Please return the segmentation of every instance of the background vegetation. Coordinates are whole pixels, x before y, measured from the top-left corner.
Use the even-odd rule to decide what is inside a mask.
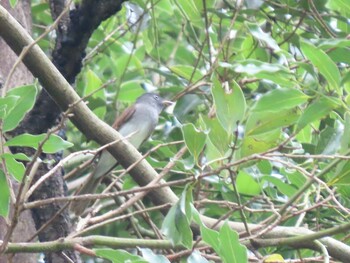
[[[109,198],[102,194],[88,197],[97,201],[81,219],[68,217],[69,226],[64,232],[65,241],[53,243],[56,247],[52,250],[43,242],[57,239],[38,236],[43,243],[25,252],[46,252],[46,261],[58,262],[48,256],[53,250],[74,249],[82,254],[85,262],[97,262],[96,256],[116,262],[167,262],[172,261],[195,262],[219,261],[226,262],[315,262],[346,261],[350,256],[349,229],[350,113],[349,109],[350,75],[349,5],[343,0],[316,1],[310,0],[295,1],[147,0],[125,2],[121,10],[101,19],[89,34],[74,39],[62,38],[64,29],[53,12],[52,5],[63,1],[31,1],[33,37],[62,73],[97,116],[111,125],[119,113],[145,91],[155,91],[177,103],[162,113],[160,122],[151,139],[142,146],[141,151],[154,169],[161,174],[178,198],[161,199],[156,193],[164,188],[156,184],[151,187],[123,173],[121,166],[104,183],[108,185],[115,181],[119,194]],[[48,169],[55,172],[64,166],[69,189],[61,192],[72,196],[82,177],[90,172],[86,167],[99,145],[67,120],[70,114],[63,115],[62,122],[49,123],[47,128],[58,127],[45,135],[16,135],[23,132],[12,132],[34,104],[39,88],[38,83],[9,90],[0,101],[1,132],[8,140],[6,146],[36,148],[36,154],[16,150],[11,153],[2,152],[1,193],[0,213],[8,223],[3,250],[8,253],[22,251],[16,244],[8,244],[17,216],[24,210],[59,203],[64,206],[52,212],[60,214],[71,199],[48,195],[53,198],[40,203],[43,198],[30,198],[34,190],[24,178],[30,177],[35,182],[39,181],[32,173],[36,155],[40,154]],[[71,3],[80,12],[61,8],[82,32],[91,25],[76,19],[88,10],[88,22],[95,23],[93,1],[83,1]],[[81,55],[72,48],[73,53],[63,49],[85,39],[87,46],[80,49]],[[14,195],[10,178],[22,183],[21,195]],[[77,56],[78,63],[71,67],[75,73],[69,76],[66,61]],[[60,154],[52,155],[63,150],[66,159],[56,167]],[[65,128],[64,140],[54,134],[61,128]],[[141,194],[150,189],[155,193],[142,199]],[[9,214],[9,203],[12,198],[15,214]],[[82,260],[75,253],[74,261]],[[101,184],[100,191],[105,191],[106,186]],[[3,91],[9,89],[4,81]],[[125,202],[128,208],[119,209]],[[58,26],[56,32],[50,25]],[[19,161],[25,161],[27,168]]]

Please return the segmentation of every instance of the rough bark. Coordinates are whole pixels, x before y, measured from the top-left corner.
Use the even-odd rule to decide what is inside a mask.
[[[30,33],[32,29],[30,2],[29,0],[20,1],[14,9],[9,4],[8,0],[6,0],[1,3],[21,24]],[[20,217],[14,232],[12,240],[13,242],[26,241],[35,233],[34,223],[31,215],[29,211],[25,211]],[[4,83],[11,70],[12,66],[17,61],[17,56],[1,37],[0,40],[0,56],[1,60],[0,73],[0,86]],[[20,63],[14,72],[13,76],[10,80],[8,88],[11,88],[22,85],[32,83],[33,81],[33,76],[23,63]],[[13,257],[12,262],[25,262],[32,263],[37,262],[37,254],[18,254]],[[7,229],[5,219],[0,217],[0,239],[3,239]],[[8,262],[7,256],[0,256],[0,263]],[[16,182],[13,182],[14,186],[16,187]]]
[[[120,10],[123,1],[109,0],[104,1],[92,0],[86,0],[62,17],[56,31],[57,36],[55,48],[52,53],[52,61],[64,76],[70,83],[74,83],[76,76],[80,72],[87,44],[93,32],[99,25],[103,21]],[[39,96],[33,109],[26,117],[19,127],[11,134],[14,135],[25,133],[37,134],[44,133],[49,129],[57,124],[60,117],[61,111],[57,105],[44,89]],[[59,215],[43,230],[38,235],[40,241],[48,241],[67,236],[71,230],[72,224],[67,210],[64,210],[63,204],[53,204],[50,206],[33,209],[32,212],[37,230],[44,225],[60,211]],[[32,200],[39,200],[51,197],[58,197],[66,195],[66,186],[62,176],[62,171],[59,171],[42,185],[30,198]],[[68,262],[67,257],[77,263],[80,259],[71,251],[64,251],[59,253],[46,253],[45,258],[46,262]],[[64,8],[67,1],[63,0],[53,0],[49,2],[53,19],[57,18]],[[39,178],[49,170],[49,167],[43,166],[38,171],[35,179]],[[46,155],[41,158],[60,159],[60,154],[56,155]],[[24,152],[29,155],[32,155],[27,149],[17,148],[13,152]]]

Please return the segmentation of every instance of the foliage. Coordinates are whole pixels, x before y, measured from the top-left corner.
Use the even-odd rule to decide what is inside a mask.
[[[160,234],[155,228],[162,228],[164,236],[174,244],[180,244],[191,250],[193,246],[190,224],[195,221],[200,227],[200,237],[223,262],[247,262],[247,248],[242,245],[242,235],[261,237],[269,226],[306,226],[317,231],[343,224],[349,212],[349,175],[350,117],[349,112],[350,72],[349,7],[342,1],[286,1],[157,0],[136,0],[132,2],[145,10],[144,19],[150,18],[147,26],[129,25],[126,18],[126,6],[115,16],[108,19],[95,31],[90,40],[82,71],[76,83],[76,90],[98,117],[111,124],[115,116],[146,90],[155,89],[165,97],[176,99],[176,106],[162,114],[159,126],[151,140],[143,145],[141,152],[153,149],[147,159],[155,169],[161,170],[185,144],[189,151],[177,162],[166,178],[180,198],[165,217],[159,212],[148,212],[149,217],[131,216],[129,222],[119,221],[99,227],[94,233],[115,236],[158,238]],[[0,114],[3,132],[12,130],[32,106],[36,92],[31,88],[32,93],[23,97],[19,88],[0,100]],[[80,150],[93,149],[99,146],[85,137],[70,123],[67,129],[68,140],[73,146],[59,139],[47,152],[56,152],[71,146],[66,154]],[[217,232],[201,223],[198,213],[220,219],[250,223],[263,224],[264,228],[252,233],[252,228],[240,236],[225,223]],[[163,262],[168,260],[159,255],[169,251],[155,252],[142,248],[139,256],[120,250],[97,250],[98,256],[120,262],[121,258],[128,258],[129,262],[152,262],[151,258],[160,257]],[[298,251],[283,246],[258,249],[262,255],[277,258],[312,258],[315,251],[307,250]],[[46,26],[52,23],[47,2],[33,0],[32,7],[34,24]],[[9,193],[4,173],[0,173],[3,188],[0,211],[6,217]],[[205,262],[208,251],[197,250],[184,259],[190,262]],[[45,137],[35,136],[25,142],[21,136],[17,145],[35,147]],[[54,39],[49,34],[38,43],[47,52]],[[25,169],[17,166],[20,172],[11,172],[10,162],[6,162],[7,170],[20,181]],[[125,178],[122,188],[127,189],[137,186],[130,178]],[[312,176],[317,178],[304,191],[300,191]],[[111,209],[111,203],[103,202],[101,213]],[[134,207],[140,209],[153,206],[145,199],[143,204]],[[337,239],[348,241],[346,232],[337,234]],[[36,27],[33,36],[39,36],[42,32],[41,27]],[[16,161],[17,156],[2,158]],[[183,140],[179,145],[170,143]]]

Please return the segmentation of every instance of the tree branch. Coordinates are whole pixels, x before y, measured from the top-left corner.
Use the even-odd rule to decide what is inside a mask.
[[[71,118],[72,122],[88,137],[92,138],[101,144],[106,144],[121,139],[119,133],[96,117],[79,97],[50,61],[39,47],[35,44],[24,59],[25,64],[40,81],[49,94],[53,97],[62,110],[70,110],[73,114]],[[0,34],[16,53],[20,53],[23,48],[33,42],[31,38],[11,16],[0,5]],[[143,157],[136,149],[126,141],[121,141],[108,148],[111,153],[119,162],[125,169]],[[145,185],[152,181],[157,175],[156,171],[150,166],[146,160],[143,160],[130,171],[131,176],[141,185]],[[350,258],[350,247],[330,237],[320,239],[323,244],[327,246],[330,255],[345,262]],[[311,234],[315,233],[305,228],[287,227],[276,227],[268,233],[264,234],[264,239],[269,239],[299,235]],[[176,195],[172,192],[170,188],[162,188],[152,192],[153,197],[152,199],[156,204],[169,203],[175,203],[178,199]],[[229,222],[229,226],[239,232],[245,230],[243,223]],[[201,218],[204,223],[209,226],[216,224],[218,220],[203,216]],[[260,225],[249,224],[249,228],[253,230]],[[221,227],[223,222],[217,224],[217,228]],[[295,244],[295,246],[302,245],[309,247],[304,244]]]

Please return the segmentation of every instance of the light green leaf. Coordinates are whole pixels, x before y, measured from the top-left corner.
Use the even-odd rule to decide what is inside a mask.
[[[12,89],[7,92],[7,97],[12,96],[19,97],[14,106],[6,115],[4,119],[3,126],[3,131],[6,132],[12,130],[17,127],[17,126],[24,117],[27,112],[34,106],[35,100],[37,93],[37,88],[33,85],[27,85]]]
[[[143,258],[147,260],[149,262],[166,263],[170,263],[170,261],[163,255],[156,255],[151,249],[145,248],[141,248],[137,249],[142,253]]]
[[[3,171],[1,169],[0,171],[0,216],[7,217],[9,212],[10,193],[10,192],[5,175]]]
[[[190,21],[193,24],[197,26],[202,27],[203,26],[202,17],[201,13],[199,11],[193,1],[185,0],[176,0],[176,2],[175,2],[179,7],[186,19]]]
[[[14,159],[22,161],[30,161],[31,159],[29,157],[22,153],[13,154],[11,153],[5,153],[1,155],[0,156],[1,158],[8,159],[6,158]]]
[[[23,163],[17,161],[13,158],[6,158],[5,161],[6,167],[8,171],[18,182],[22,181],[23,176],[25,171],[25,167]]]
[[[258,101],[252,111],[275,111],[273,112],[279,111],[283,109],[289,109],[299,105],[307,101],[309,97],[302,92],[296,89],[287,89],[284,88],[280,89],[276,89],[269,92],[262,96]]]
[[[293,75],[290,73],[289,69],[279,64],[274,63],[274,64],[252,59],[248,59],[236,62],[231,67],[238,73],[244,73],[248,75],[248,76],[252,76],[258,78],[269,80],[281,86],[286,87],[294,88],[295,82]]]
[[[4,144],[7,146],[12,146],[29,147],[33,148],[37,150],[40,143],[41,142],[43,141],[46,136],[45,134],[37,135],[25,134],[21,134],[9,140]],[[64,140],[60,137],[56,135],[52,134],[49,138],[45,143],[43,147],[43,152],[48,153],[55,153],[73,146],[73,144]]]
[[[275,129],[275,130],[261,134],[249,136],[245,136],[242,142],[240,158],[251,155],[257,153],[265,152],[273,147],[278,145],[280,138],[281,134],[281,130]]]
[[[344,153],[349,149],[350,145],[350,113],[347,111],[344,115],[344,128],[343,133],[340,144],[341,145],[341,149],[340,152],[343,153]]]
[[[230,228],[230,227],[227,222],[221,227],[219,234],[220,247],[220,251],[218,253],[223,261],[223,262],[228,263],[239,263],[248,262],[248,252],[246,247],[240,244],[239,239],[237,232]]]
[[[122,83],[120,89],[118,96],[118,101],[121,101],[131,103],[133,102],[140,96],[145,92],[141,85],[140,81],[130,80],[132,81],[127,81]]]
[[[260,187],[258,183],[254,180],[252,176],[245,172],[241,170],[240,170],[237,177],[236,182],[237,190],[239,193],[252,196],[260,194]]]
[[[279,51],[281,50],[277,43],[270,35],[266,33],[261,29],[259,25],[245,21],[245,25],[246,25],[253,36],[257,39],[263,42],[269,47],[273,49],[275,51]]]
[[[349,2],[346,0],[328,0],[327,4],[327,8],[328,7],[333,10],[338,11],[343,15],[347,15],[347,17],[350,13],[350,9]]]
[[[96,256],[112,261],[114,263],[136,262],[139,263],[149,263],[148,261],[139,256],[135,255],[132,254],[124,250],[117,250],[101,248],[102,249],[93,249],[96,254]]]
[[[232,134],[228,134],[227,130],[222,127],[224,126],[222,126],[217,118],[213,118],[211,119],[207,117],[202,115],[201,117],[203,121],[205,124],[206,129],[209,130],[208,137],[211,142],[216,148],[220,153],[221,157],[223,157],[228,150],[229,149],[229,145],[231,141]]]
[[[230,84],[229,89],[225,89],[217,79],[214,79],[214,84],[212,88],[212,93],[214,100],[216,111],[217,117],[221,124],[229,135],[236,129],[238,122],[242,122],[245,112],[246,107],[246,103],[244,95],[241,89],[238,84],[234,80]]]
[[[190,223],[192,215],[191,210],[192,194],[191,196],[192,187],[186,187],[177,203],[170,209],[164,220],[161,228],[162,232],[173,245],[183,244],[186,248],[191,249],[192,247],[192,232],[190,227]]]
[[[203,76],[201,72],[197,69],[194,68],[194,67],[186,65],[175,65],[170,67],[170,70],[177,75],[187,80],[188,81],[195,82],[203,78]]]
[[[292,186],[288,183],[283,182],[282,180],[276,177],[272,176],[263,176],[262,178],[261,176],[261,181],[266,181],[272,184],[277,187],[277,188],[282,194],[287,196],[290,197],[298,190]]]
[[[338,106],[338,104],[336,100],[329,98],[323,97],[318,100],[314,102],[306,108],[306,109],[301,116],[298,121],[296,130],[299,131],[303,128],[308,124],[323,117],[329,113]]]
[[[18,0],[10,0],[10,4],[12,8],[15,8],[17,4]]]
[[[190,124],[186,124],[182,126],[182,131],[183,135],[186,145],[190,152],[194,157],[197,162],[198,160],[199,154],[200,154],[204,147],[207,135],[203,132],[198,130],[191,122]]]
[[[322,50],[316,47],[312,44],[308,42],[304,41],[301,44],[301,49],[304,54],[319,71],[325,78],[328,82],[329,86],[331,90],[336,90],[339,95],[342,95],[342,92],[339,85],[340,85],[341,77],[340,73],[336,65],[328,55]]]
[[[16,104],[20,96],[7,96],[3,98],[0,98],[0,119],[4,119],[7,115],[13,108]]]
[[[205,258],[196,250],[195,249],[187,259],[186,263],[209,263],[209,261]]]
[[[101,87],[103,83],[102,82],[100,78],[90,69],[86,72],[86,85],[84,95],[88,95],[92,93],[93,93],[92,97],[98,97],[105,98],[103,89],[98,91],[96,91],[97,89]]]
[[[246,125],[246,135],[255,135],[271,131],[275,129],[289,126],[296,122],[299,118],[300,114],[300,110],[297,108],[292,108],[292,109],[277,111],[279,112],[251,112],[251,115],[248,117]]]

